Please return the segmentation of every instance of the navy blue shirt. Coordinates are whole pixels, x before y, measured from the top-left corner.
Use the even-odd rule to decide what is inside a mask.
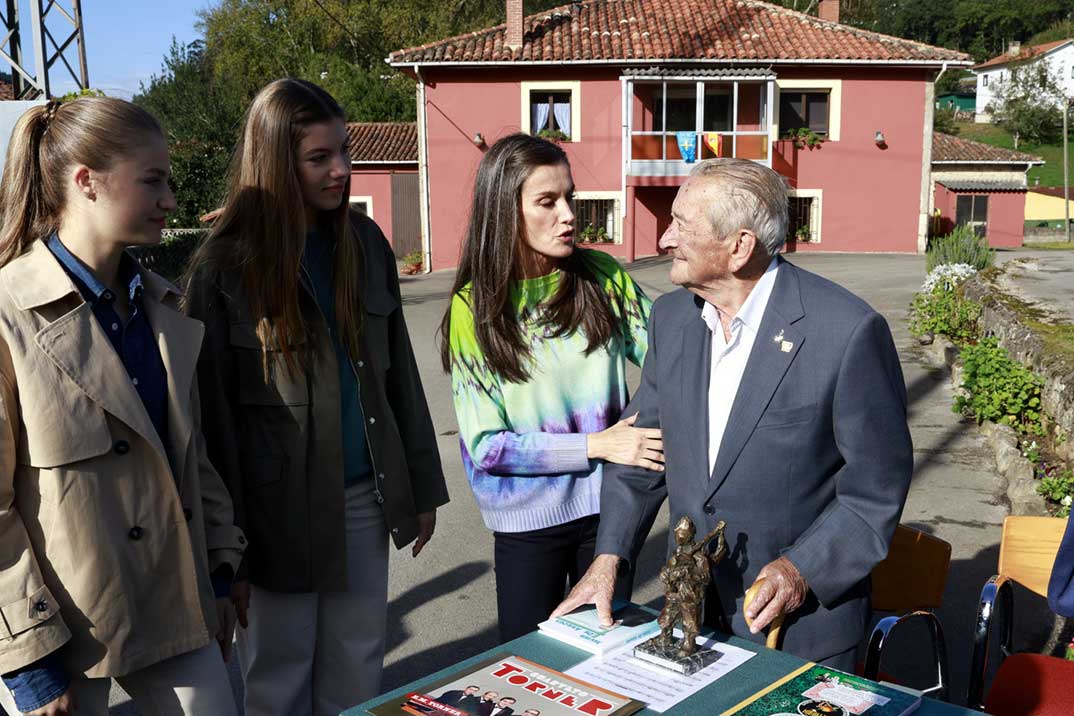
[[[335,308],[334,279],[334,241],[314,230],[307,236],[302,265],[317,303],[327,323],[336,356],[339,376],[341,411],[341,424],[343,439],[344,485],[350,487],[370,478],[373,468],[365,434],[364,415],[360,401],[360,386],[348,352],[339,334]]]
[[[128,289],[129,317],[124,323],[115,309],[115,296],[86,266],[65,247],[57,235],[53,234],[48,242],[48,246],[77,287],[112,344],[141,400],[163,444],[167,447],[167,376],[154,333],[145,311],[142,299],[143,285],[136,261],[124,252],[119,269],[119,283]]]

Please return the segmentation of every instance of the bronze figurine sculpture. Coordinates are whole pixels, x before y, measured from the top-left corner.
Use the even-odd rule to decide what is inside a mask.
[[[665,585],[665,605],[658,618],[661,634],[635,648],[635,656],[687,674],[695,672],[720,656],[709,649],[707,658],[694,659],[695,655],[700,656],[696,642],[700,629],[702,600],[711,581],[711,566],[719,563],[726,555],[728,550],[724,534],[725,524],[722,520],[699,542],[693,542],[696,530],[689,517],[683,516],[674,528],[676,548],[665,566],[661,569],[660,576]],[[676,645],[673,630],[681,622],[684,637]],[[709,554],[707,546],[716,539],[716,548]]]

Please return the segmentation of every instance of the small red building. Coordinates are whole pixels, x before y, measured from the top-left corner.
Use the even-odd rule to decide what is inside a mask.
[[[1040,157],[1001,148],[937,132],[933,138],[934,223],[933,234],[947,234],[955,225],[970,225],[994,247],[1015,247],[1023,245],[1027,186],[1026,175],[1031,167],[1045,163]]]
[[[401,258],[411,252],[420,251],[422,246],[419,215],[418,148],[416,127],[413,122],[405,123],[378,122],[374,123],[347,123],[348,147],[352,162],[350,192],[350,203],[375,220],[390,241],[397,256]]]
[[[484,150],[498,138],[512,132],[540,132],[557,137],[569,156],[578,191],[579,232],[595,245],[628,260],[657,253],[657,241],[669,219],[671,201],[693,165],[679,145],[694,145],[697,157],[736,156],[762,162],[787,176],[793,194],[790,250],[914,252],[925,249],[933,191],[931,176],[933,81],[939,72],[973,64],[964,54],[838,24],[838,0],[821,0],[821,19],[755,0],[585,0],[524,18],[521,0],[506,0],[507,24],[392,53],[389,62],[418,80],[417,129],[422,232],[427,268],[447,268],[457,263],[475,171]]]

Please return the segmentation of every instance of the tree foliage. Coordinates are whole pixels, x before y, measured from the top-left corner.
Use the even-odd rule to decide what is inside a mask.
[[[398,0],[389,4],[379,0],[216,0],[200,14],[200,39],[186,46],[173,41],[160,72],[143,85],[134,100],[160,119],[170,145],[174,187],[179,208],[168,221],[174,227],[196,227],[200,216],[217,207],[222,197],[226,170],[246,106],[260,88],[274,79],[291,76],[316,81],[337,98],[351,121],[394,121],[415,119],[414,82],[383,62],[391,51],[503,22],[502,0],[456,0],[447,3],[430,0]],[[555,0],[526,3],[527,13],[563,4]]]
[[[1007,77],[995,80],[991,90],[994,98],[985,109],[992,115],[994,123],[1008,130],[1013,136],[1015,149],[1023,139],[1038,144],[1056,141],[1061,136],[1062,120],[1062,109],[1065,104],[1061,83],[1047,62],[1029,62],[1011,65]]]
[[[1003,53],[1011,40],[1026,40],[1055,26],[1065,20],[1069,21],[1072,8],[1068,0],[911,0],[840,0],[840,22],[861,28],[969,53],[978,62]],[[814,0],[777,0],[781,5],[816,15],[818,3]]]
[[[453,2],[433,2],[429,0],[397,0],[388,4],[380,0],[222,0],[201,14],[200,25],[216,78],[232,77],[245,95],[251,96],[270,79],[287,76],[302,77],[321,84],[340,101],[350,119],[412,120],[415,112],[414,83],[383,62],[390,52],[503,22],[503,0],[457,0]],[[561,0],[526,3],[526,12],[535,12],[562,4]]]
[[[164,59],[161,73],[152,77],[147,85],[143,84],[134,101],[155,115],[161,123],[168,140],[172,162],[173,182],[178,208],[169,218],[170,225],[180,227],[195,227],[199,225],[198,217],[217,207],[223,195],[224,180],[231,150],[235,142],[245,103],[244,98],[233,84],[214,77],[202,42],[181,45],[173,40],[169,53]]]
[[[936,80],[935,87],[935,95],[938,97],[943,95],[957,93],[960,89],[960,84],[963,79],[974,77],[973,73],[967,70],[949,69]]]
[[[1046,29],[1030,37],[1026,44],[1033,45],[1074,38],[1074,21],[1068,17],[1064,19],[1056,22]]]
[[[954,108],[939,108],[935,110],[933,117],[933,129],[938,132],[944,133],[950,135],[959,135],[960,129],[956,121]]]

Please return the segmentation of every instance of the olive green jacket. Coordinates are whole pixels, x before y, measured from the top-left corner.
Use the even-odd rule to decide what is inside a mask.
[[[245,530],[249,543],[241,575],[262,588],[282,593],[336,591],[346,589],[343,461],[339,380],[335,353],[326,324],[309,289],[300,280],[300,298],[305,319],[316,326],[309,367],[291,374],[270,354],[270,376],[266,383],[261,348],[237,269],[202,269],[193,275],[188,286],[187,312],[207,325],[204,346],[197,366],[203,407],[203,426],[211,460],[227,484],[235,504],[236,524]],[[431,511],[449,501],[434,432],[403,314],[395,258],[385,238],[372,219],[354,216],[363,254],[365,310],[359,360],[352,362],[358,378],[367,438],[373,464],[376,494],[395,545],[401,548],[418,537],[418,513]]]

